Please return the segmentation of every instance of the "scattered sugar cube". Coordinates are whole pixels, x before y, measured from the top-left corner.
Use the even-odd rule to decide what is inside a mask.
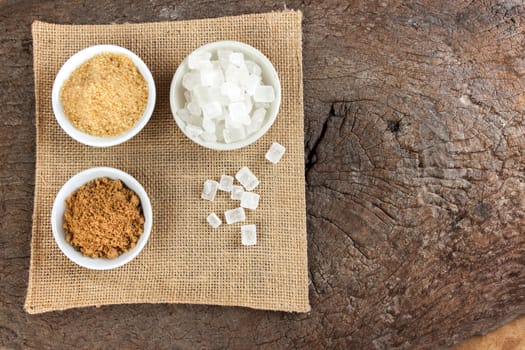
[[[226,175],[222,175],[219,184],[219,189],[226,192],[231,192],[233,189],[233,183],[234,179],[232,176]]]
[[[236,200],[241,200],[242,196],[242,195],[244,192],[244,190],[242,186],[240,186],[234,185],[232,189],[231,195],[231,199]]]
[[[201,198],[206,200],[213,201],[215,198],[219,183],[213,180],[206,180],[204,183],[203,188],[202,195],[201,193]]]
[[[266,159],[274,164],[277,164],[280,160],[284,154],[286,150],[286,148],[278,143],[274,142],[271,146],[267,152],[265,156]]]
[[[237,222],[244,221],[246,220],[244,209],[241,207],[229,210],[224,213],[227,224],[232,224]]]
[[[240,206],[247,209],[255,210],[258,206],[259,201],[260,197],[259,194],[252,192],[245,192],[242,194]]]
[[[275,98],[275,95],[273,87],[268,85],[263,85],[256,87],[254,95],[254,101],[257,102],[273,102]]]
[[[256,188],[259,184],[259,180],[257,178],[251,171],[248,167],[245,166],[239,170],[235,176],[236,179],[243,185],[246,190],[251,191]]]
[[[213,212],[209,214],[207,218],[207,222],[215,229],[219,227],[222,223],[222,220],[216,215],[217,214]]]
[[[223,134],[224,140],[226,143],[230,143],[242,140],[246,137],[246,134],[244,129],[242,126],[238,128],[226,128],[223,130]]]
[[[190,124],[186,126],[185,130],[187,134],[191,137],[197,137],[203,133],[204,131],[202,128],[191,124]]]
[[[242,225],[241,228],[241,241],[242,245],[247,246],[256,245],[256,225],[252,224],[248,225]]]

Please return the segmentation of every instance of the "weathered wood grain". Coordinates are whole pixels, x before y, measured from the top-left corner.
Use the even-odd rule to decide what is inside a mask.
[[[472,335],[483,333],[525,313],[525,157],[524,93],[525,5],[519,0],[495,1],[266,1],[262,2],[192,1],[27,1],[0,1],[0,257],[0,346],[14,349],[37,348],[253,348],[430,349],[446,348]],[[184,305],[121,305],[28,316],[22,308],[27,282],[34,174],[34,105],[30,24],[35,19],[60,23],[111,23],[176,20],[279,10],[287,7],[304,11],[304,77],[309,254],[311,314],[289,314],[237,308]]]

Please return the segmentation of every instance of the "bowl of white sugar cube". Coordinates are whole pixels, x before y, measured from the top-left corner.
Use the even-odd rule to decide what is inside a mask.
[[[267,57],[254,47],[237,41],[220,41],[201,46],[186,57],[175,72],[170,89],[170,105],[176,123],[187,137],[201,146],[216,150],[234,150],[250,145],[261,137],[270,129],[278,114],[281,100],[281,88],[278,75],[274,67]]]

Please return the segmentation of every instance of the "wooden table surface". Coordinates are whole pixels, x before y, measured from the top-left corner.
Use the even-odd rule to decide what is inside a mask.
[[[439,1],[229,1],[15,1],[0,0],[0,281],[0,348],[178,348],[245,349],[249,348],[424,349],[446,349],[466,338],[489,331],[525,313],[525,157],[524,95],[525,71],[525,8],[521,0]],[[183,305],[124,305],[79,309],[31,316],[22,311],[28,276],[34,181],[35,141],[31,24],[33,20],[77,24],[168,21],[282,10],[286,7],[304,11],[303,46],[308,235],[311,313],[291,314],[230,307]]]

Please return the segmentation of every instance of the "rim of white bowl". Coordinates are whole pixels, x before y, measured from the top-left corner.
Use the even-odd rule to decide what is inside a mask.
[[[94,45],[81,50],[76,53],[65,62],[59,71],[54,81],[52,91],[52,106],[55,117],[58,123],[61,127],[70,137],[83,144],[95,147],[106,147],[118,145],[130,139],[140,132],[148,122],[152,115],[155,106],[156,96],[156,90],[154,80],[150,70],[140,57],[128,49],[115,45]],[[148,88],[148,100],[143,114],[135,125],[130,129],[120,135],[108,137],[100,137],[91,135],[81,131],[73,126],[65,114],[60,97],[60,90],[64,83],[73,71],[88,60],[98,54],[106,52],[124,54],[131,58],[133,62],[146,81]]]
[[[194,142],[204,147],[215,150],[233,150],[245,147],[255,142],[263,136],[268,131],[275,121],[279,112],[281,101],[281,86],[278,74],[274,66],[268,58],[260,51],[251,45],[237,41],[226,40],[209,43],[199,47],[186,56],[177,69],[173,77],[170,88],[170,105],[173,116],[178,126],[185,136]],[[182,85],[182,79],[184,75],[188,70],[187,62],[189,55],[195,53],[218,50],[219,49],[229,49],[241,51],[250,55],[249,58],[259,64],[262,70],[262,74],[271,76],[269,80],[263,78],[265,84],[273,85],[275,92],[275,99],[269,108],[266,122],[259,130],[243,140],[231,143],[207,142],[199,138],[188,135],[184,129],[183,122],[176,113],[183,105],[180,101],[184,99],[184,89]]]
[[[51,221],[53,236],[60,250],[73,262],[80,266],[94,270],[107,270],[119,267],[131,261],[142,251],[148,240],[151,232],[153,221],[153,214],[150,200],[142,185],[132,176],[121,170],[108,167],[97,167],[84,170],[71,177],[62,187],[57,194],[52,208]],[[65,201],[70,194],[77,190],[83,185],[92,180],[101,177],[107,177],[113,179],[119,179],[130,189],[134,191],[140,199],[143,213],[145,219],[143,232],[139,238],[135,247],[128,251],[113,259],[86,257],[79,251],[65,240],[65,234],[62,227],[65,208]]]

